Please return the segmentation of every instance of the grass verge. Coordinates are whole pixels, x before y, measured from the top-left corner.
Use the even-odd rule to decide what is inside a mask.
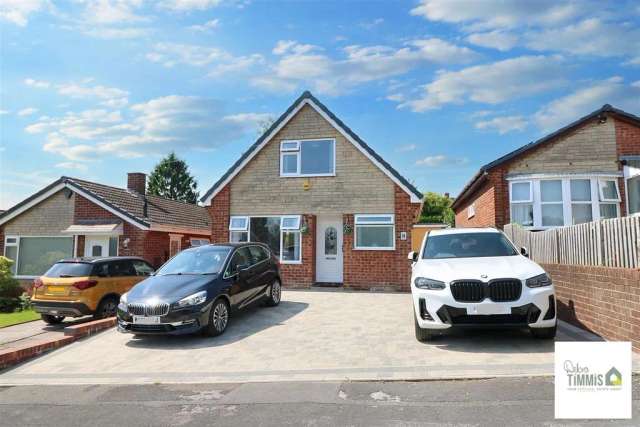
[[[0,328],[6,327],[39,319],[41,315],[32,310],[25,310],[12,313],[0,313]]]

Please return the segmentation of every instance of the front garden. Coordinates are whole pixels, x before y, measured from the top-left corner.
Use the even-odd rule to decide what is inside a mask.
[[[32,310],[29,296],[20,285],[18,281],[12,276],[11,269],[13,261],[3,256],[0,256],[0,328],[30,321],[38,319],[40,316]]]

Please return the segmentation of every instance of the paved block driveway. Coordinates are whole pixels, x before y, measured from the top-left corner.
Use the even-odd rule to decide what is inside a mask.
[[[256,308],[235,317],[224,335],[215,339],[198,336],[137,338],[111,330],[56,351],[0,375],[0,384],[205,382],[389,379],[413,379],[552,374],[553,342],[532,339],[528,333],[519,331],[474,331],[441,338],[432,343],[424,344],[415,340],[410,295],[403,294],[297,291],[286,291],[280,306],[273,308]],[[571,329],[561,328],[558,340],[584,339]]]

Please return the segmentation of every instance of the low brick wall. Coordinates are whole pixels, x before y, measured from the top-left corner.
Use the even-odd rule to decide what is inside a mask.
[[[556,288],[559,318],[577,326],[595,333],[608,340],[617,341],[631,341],[635,352],[640,350],[640,270],[632,269],[552,264],[542,264],[543,268],[550,274]]]

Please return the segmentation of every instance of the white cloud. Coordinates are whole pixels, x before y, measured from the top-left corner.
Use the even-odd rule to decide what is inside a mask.
[[[39,110],[38,109],[33,107],[29,107],[19,110],[17,113],[17,115],[22,117],[31,115],[37,112]]]
[[[88,165],[85,163],[78,162],[74,162],[68,161],[70,162],[64,162],[58,163],[55,165],[57,168],[73,170],[86,171],[88,170]]]
[[[10,114],[10,111],[8,110],[1,109],[0,111],[0,115],[3,115]]]
[[[96,24],[107,25],[129,23],[146,22],[150,18],[136,14],[135,10],[139,8],[143,5],[143,0],[79,0],[86,5],[86,7],[83,15],[85,20]]]
[[[218,19],[214,19],[206,22],[204,24],[196,25],[189,26],[188,29],[198,32],[205,32],[210,31],[219,27],[220,20]]]
[[[195,10],[204,10],[216,7],[222,3],[222,0],[164,0],[160,2],[159,6],[163,8],[169,9],[175,11],[183,12],[187,12]]]
[[[223,105],[220,101],[192,96],[183,96],[173,95],[150,100],[130,106],[124,113],[102,109],[69,112],[60,117],[42,117],[36,122],[24,128],[27,133],[44,135],[43,151],[61,156],[69,162],[91,161],[109,156],[124,158],[142,157],[151,154],[163,153],[173,149],[185,150],[194,149],[213,149],[247,135],[253,134],[259,125],[269,115],[258,113],[246,113],[226,114]]]
[[[419,166],[436,167],[442,166],[446,164],[461,165],[468,163],[468,158],[453,158],[442,154],[438,155],[428,156],[422,159],[417,160],[415,164]]]
[[[640,113],[640,80],[627,85],[622,78],[617,76],[606,80],[595,82],[570,94],[555,100],[541,108],[534,116],[537,125],[545,132],[556,130],[576,120],[608,103],[616,107],[635,114]]]
[[[47,81],[37,80],[31,78],[27,78],[23,80],[25,85],[37,88],[45,89],[50,87],[50,82]]]
[[[582,2],[573,1],[567,2],[558,2],[554,0],[513,0],[509,1],[499,0],[461,0],[457,1],[445,0],[421,0],[420,5],[411,10],[411,15],[424,17],[428,20],[471,25],[475,29],[511,28],[526,25],[551,25],[564,22],[584,12],[585,6]]]
[[[0,4],[0,19],[22,27],[27,26],[29,17],[32,14],[40,11],[51,6],[49,0],[3,0]]]
[[[496,131],[501,135],[514,131],[523,131],[527,126],[527,121],[522,115],[517,115],[513,116],[502,116],[491,118],[493,119],[479,121],[475,123],[475,128],[483,130],[492,130]]]
[[[82,32],[87,35],[96,38],[108,40],[116,39],[132,39],[145,36],[151,33],[151,30],[147,28],[130,27],[126,28],[102,27],[96,27],[94,28],[85,28]]]
[[[57,90],[60,95],[66,96],[77,99],[87,99],[96,98],[100,100],[101,105],[115,108],[119,108],[127,104],[129,92],[121,89],[99,85],[89,85],[84,82],[80,83],[74,83],[70,83],[57,85]]]
[[[534,50],[545,51],[556,51],[565,52],[572,55],[592,55],[601,57],[622,56],[637,56],[640,51],[640,27],[629,23],[605,22],[597,18],[589,18],[574,24],[526,33],[526,46]]]
[[[469,35],[466,39],[468,42],[479,46],[496,49],[502,51],[507,51],[513,48],[518,43],[518,36],[513,33],[499,30],[493,30],[495,31],[480,33],[474,33]]]
[[[490,104],[497,104],[508,100],[540,93],[557,87],[563,84],[565,69],[562,58],[555,56],[522,56],[492,63],[465,68],[459,71],[440,71],[432,82],[423,86],[423,94],[418,98],[402,103],[399,107],[407,107],[417,112],[435,109],[447,104],[462,104],[469,101]]]
[[[262,63],[264,59],[261,55],[255,54],[244,56],[234,56],[223,50],[214,47],[210,47],[172,43],[159,43],[154,46],[153,51],[146,55],[148,60],[159,63],[166,67],[170,68],[180,64],[184,64],[197,67],[202,67],[209,66],[209,77],[218,77],[224,74],[243,72],[249,70],[256,65]]]
[[[408,145],[404,145],[397,148],[396,151],[397,152],[403,153],[404,152],[409,152],[414,151],[417,147],[417,145],[415,144],[406,144]]]
[[[367,30],[370,30],[384,23],[384,19],[382,18],[377,18],[370,21],[362,22],[359,25],[363,28]]]
[[[335,59],[322,52],[319,47],[289,40],[279,41],[273,49],[273,53],[279,56],[278,61],[269,68],[269,73],[255,77],[251,80],[253,85],[267,89],[281,90],[285,88],[295,89],[300,86],[312,86],[315,91],[332,95],[336,95],[360,84],[403,74],[423,64],[442,63],[468,63],[479,56],[469,48],[458,46],[436,38],[409,41],[404,47],[394,48],[387,46],[366,46],[352,45],[341,49],[346,57]]]

